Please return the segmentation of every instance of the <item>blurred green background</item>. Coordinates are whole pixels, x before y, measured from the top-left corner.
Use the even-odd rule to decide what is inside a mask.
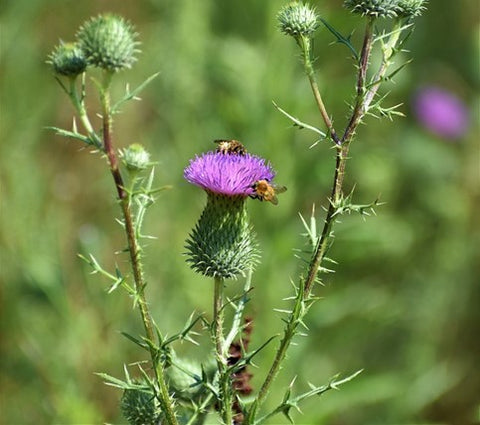
[[[92,274],[75,254],[92,252],[106,267],[127,267],[125,256],[113,254],[123,248],[124,238],[113,218],[119,215],[105,161],[44,129],[48,125],[69,128],[73,111],[44,60],[60,38],[68,42],[85,19],[100,12],[112,11],[131,19],[140,35],[142,52],[136,67],[118,76],[113,92],[119,97],[126,82],[134,86],[156,71],[162,73],[142,95],[142,102],[129,103],[114,124],[119,148],[136,141],[144,144],[158,162],[156,184],[172,184],[174,189],[162,194],[148,217],[145,230],[159,238],[148,245],[146,270],[153,316],[163,331],[170,334],[180,329],[191,310],[209,313],[212,282],[193,273],[183,261],[184,240],[204,207],[205,193],[183,181],[182,170],[195,153],[213,149],[213,138],[237,138],[253,152],[271,159],[278,173],[277,181],[289,187],[277,206],[251,201],[250,209],[264,258],[254,277],[254,294],[248,310],[254,318],[253,347],[283,328],[280,316],[271,310],[287,306],[280,300],[292,293],[289,278],[297,276],[299,266],[292,249],[304,247],[299,212],[308,217],[314,202],[320,215],[328,197],[334,153],[325,143],[309,150],[313,135],[296,129],[272,106],[272,100],[303,120],[318,124],[318,116],[292,40],[278,33],[274,16],[284,2],[279,0],[141,0],[133,2],[106,0],[4,0],[1,4],[1,141],[0,150],[1,208],[0,248],[1,380],[0,422],[6,424],[80,424],[125,423],[118,410],[119,392],[103,384],[94,371],[121,377],[123,364],[145,358],[118,331],[142,332],[138,315],[122,292],[106,295],[107,282]],[[297,375],[296,390],[305,390],[310,382],[320,385],[337,373],[365,372],[340,390],[306,402],[294,419],[301,424],[358,425],[459,425],[478,423],[480,390],[479,149],[479,4],[474,0],[432,0],[407,46],[415,60],[382,92],[391,91],[388,105],[400,104],[407,117],[390,122],[369,117],[352,148],[346,186],[356,185],[356,201],[367,204],[381,194],[383,205],[375,218],[343,217],[330,255],[340,263],[317,292],[323,298],[308,315],[309,336],[290,349],[288,360],[268,403],[272,407],[282,396],[281,388]],[[470,129],[463,138],[451,142],[431,134],[416,122],[411,106],[415,91],[424,84],[434,84],[455,92],[470,109]],[[317,69],[324,98],[338,128],[344,126],[354,86],[354,70],[346,48],[331,44],[332,36],[323,27],[316,39]],[[353,40],[358,46],[362,20],[346,12],[339,1],[314,1],[321,15],[345,33],[355,30]],[[274,344],[257,359],[254,383],[258,385],[273,354]],[[181,355],[195,356],[191,346],[177,346]],[[278,415],[271,423],[288,423]],[[239,291],[241,282],[232,283],[232,291]]]

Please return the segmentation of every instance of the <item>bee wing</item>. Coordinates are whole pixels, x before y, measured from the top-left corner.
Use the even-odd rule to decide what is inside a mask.
[[[278,194],[284,193],[287,189],[287,187],[285,186],[274,186],[275,192]]]
[[[268,200],[274,205],[278,205],[278,199],[276,195],[274,194],[275,195],[271,196]]]

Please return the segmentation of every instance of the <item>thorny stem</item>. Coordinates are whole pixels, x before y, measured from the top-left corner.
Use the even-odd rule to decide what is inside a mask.
[[[232,404],[232,392],[230,375],[228,371],[227,350],[225,346],[225,339],[223,334],[224,318],[224,279],[219,277],[214,277],[214,293],[213,316],[213,333],[215,345],[216,357],[219,374],[219,386],[220,390],[219,399],[220,409],[223,421],[225,425],[231,425],[233,421]]]
[[[112,131],[112,116],[111,112],[109,87],[111,82],[112,74],[105,71],[104,78],[101,90],[101,95],[103,126],[103,141],[104,151],[108,159],[111,173],[114,180],[123,215],[128,244],[128,248],[130,256],[139,308],[147,338],[153,345],[156,341],[153,325],[145,295],[145,288],[146,284],[144,280],[141,259],[141,250],[136,237],[134,222],[130,202],[130,197],[125,189],[122,176],[119,167],[118,159],[113,146]],[[163,366],[160,361],[158,351],[152,346],[150,346],[150,351],[152,362],[159,387],[159,399],[163,413],[168,424],[173,425],[178,424],[170,397],[165,379]]]
[[[189,419],[188,422],[184,425],[195,425],[197,424],[202,425],[203,421],[201,415],[205,415],[206,410],[210,404],[213,397],[213,393],[209,393],[208,395],[202,403],[192,415]]]
[[[366,78],[373,38],[373,18],[369,18],[367,22],[362,50],[359,63],[359,67],[357,79],[357,86],[356,104],[351,118],[339,145],[337,145],[335,170],[329,206],[321,236],[314,251],[307,276],[304,283],[304,296],[308,298],[318,273],[319,269],[328,247],[329,238],[334,222],[334,217],[338,203],[341,199],[343,195],[343,184],[349,149],[354,133],[366,111],[366,107],[364,100]]]
[[[264,401],[271,385],[278,374],[282,363],[300,322],[302,313],[301,306],[305,307],[304,303],[311,300],[311,291],[320,267],[329,246],[331,231],[335,221],[336,206],[342,197],[346,163],[348,157],[349,147],[355,131],[366,111],[365,98],[365,87],[367,71],[373,40],[373,19],[369,19],[367,22],[357,78],[357,88],[356,105],[343,137],[339,139],[334,130],[333,125],[324,107],[316,82],[313,66],[311,62],[309,50],[305,47],[306,43],[300,44],[303,49],[304,66],[316,101],[323,119],[336,146],[336,161],[329,206],[321,235],[314,250],[309,266],[307,276],[302,283],[296,298],[295,305],[289,317],[283,336],[271,367],[255,400],[248,412],[246,424],[253,424],[259,407]]]

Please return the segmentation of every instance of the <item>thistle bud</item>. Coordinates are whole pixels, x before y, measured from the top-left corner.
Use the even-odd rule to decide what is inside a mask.
[[[256,181],[263,180],[271,181],[274,176],[274,172],[264,159],[251,154],[240,155],[209,152],[192,160],[184,173],[186,180],[204,189],[207,194],[207,204],[198,222],[190,234],[186,244],[188,261],[194,270],[206,276],[224,278],[234,278],[239,274],[244,275],[246,271],[253,267],[258,260],[257,246],[252,228],[249,224],[246,206],[246,199],[254,194],[254,185]]]
[[[352,12],[355,13],[371,17],[396,18],[398,15],[399,10],[398,5],[399,0],[346,0],[343,5]]]
[[[159,418],[161,412],[157,400],[153,394],[148,391],[146,386],[145,390],[140,388],[136,389],[127,389],[125,390],[121,399],[121,409],[122,413],[130,425],[136,425],[155,424],[159,423]]]
[[[125,149],[120,152],[122,160],[124,164],[129,171],[136,172],[144,170],[149,166],[150,162],[150,154],[146,151],[142,145],[138,144],[132,144]]]
[[[139,43],[135,40],[137,36],[133,29],[133,26],[122,18],[111,14],[105,14],[92,18],[83,25],[78,32],[77,36],[79,43],[87,58],[88,63],[111,72],[116,72],[122,69],[131,67],[136,60],[135,54],[139,51],[135,48]]]
[[[279,12],[277,16],[279,23],[279,28],[284,34],[292,36],[296,38],[300,36],[311,37],[318,27],[319,23],[318,20],[318,16],[315,11],[315,9],[306,4],[299,2],[293,2],[284,6]]]
[[[425,8],[426,0],[399,0],[398,5],[398,15],[402,17],[413,17],[421,15],[421,14]]]
[[[76,43],[67,43],[61,42],[48,57],[47,63],[51,64],[55,73],[58,74],[70,77],[76,76],[84,72],[87,66],[87,61],[83,52]]]

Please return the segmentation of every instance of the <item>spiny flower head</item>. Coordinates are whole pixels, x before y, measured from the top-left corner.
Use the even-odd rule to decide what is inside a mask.
[[[398,15],[402,17],[412,17],[419,16],[426,8],[427,0],[399,0],[398,5]]]
[[[87,61],[83,51],[76,43],[65,43],[61,41],[59,45],[55,47],[53,51],[49,56],[47,63],[51,64],[55,73],[70,77],[74,77],[84,72],[87,66]]]
[[[89,64],[102,68],[111,72],[115,72],[125,68],[130,68],[136,60],[135,54],[139,51],[135,48],[140,44],[136,41],[137,34],[134,31],[132,25],[121,17],[110,14],[105,14],[89,19],[79,30],[77,35],[80,45],[86,56]]]
[[[123,415],[127,420],[130,425],[139,425],[159,423],[161,412],[157,399],[148,386],[138,382],[138,388],[125,389],[121,399],[121,410]]]
[[[208,152],[191,160],[189,166],[185,169],[184,176],[187,181],[200,187],[209,192],[231,196],[237,196],[246,197],[254,194],[253,186],[256,181],[263,180],[269,181],[273,179],[275,174],[271,166],[264,159],[254,155],[249,154],[241,155],[224,154],[216,152]]]
[[[348,9],[355,13],[372,17],[394,18],[399,17],[412,17],[420,15],[424,8],[425,0],[345,0],[344,5]]]
[[[134,143],[129,146],[120,152],[123,161],[128,170],[135,172],[143,170],[147,168],[150,164],[150,155],[141,144]]]
[[[355,13],[372,17],[384,17],[391,18],[397,16],[397,6],[398,0],[347,0],[343,3],[345,7]]]
[[[300,2],[291,2],[283,7],[279,12],[277,16],[279,23],[279,28],[284,34],[296,37],[302,36],[311,37],[318,27],[319,23],[317,14],[314,8],[311,7],[307,4]]]
[[[209,152],[193,159],[184,171],[184,176],[187,181],[204,189],[207,193],[207,204],[199,220],[186,241],[187,255],[187,261],[194,270],[206,276],[225,279],[234,278],[239,274],[243,275],[258,262],[258,252],[254,234],[248,220],[246,205],[246,197],[254,195],[255,182],[259,180],[271,181],[275,174],[271,167],[264,159],[247,153],[240,155],[232,153]]]

